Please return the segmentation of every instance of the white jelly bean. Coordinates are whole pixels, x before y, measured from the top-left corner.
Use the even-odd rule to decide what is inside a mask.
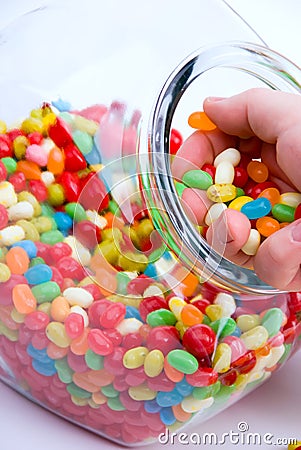
[[[214,402],[214,398],[213,397],[209,397],[205,399],[199,400],[201,399],[196,399],[192,396],[186,396],[181,403],[182,408],[185,412],[190,413],[194,413],[201,410],[206,409],[212,406]]]
[[[42,144],[40,144],[40,146],[43,152],[47,155],[49,155],[50,152],[55,146],[54,142],[49,138],[44,138]]]
[[[10,221],[15,221],[23,219],[30,219],[33,217],[34,213],[34,209],[32,205],[32,204],[27,201],[22,201],[8,208],[8,216]]]
[[[122,335],[126,335],[130,333],[136,333],[140,328],[143,324],[142,322],[135,318],[127,318],[123,320],[116,326],[116,328]]]
[[[219,163],[216,168],[215,179],[215,183],[218,184],[232,184],[234,179],[234,167],[230,161],[224,160]]]
[[[233,296],[229,294],[220,292],[222,293],[218,293],[214,300],[214,304],[219,305],[222,307],[222,311],[223,317],[230,317],[235,312],[236,308],[236,304]]]
[[[234,167],[238,165],[240,161],[241,157],[240,153],[237,149],[233,148],[228,148],[216,156],[215,160],[214,161],[214,166],[216,167],[223,161],[227,161],[231,163]]]
[[[260,316],[256,314],[243,314],[236,319],[237,325],[239,327],[242,332],[244,332],[248,331],[257,326],[260,325]]]
[[[41,174],[41,180],[45,185],[47,187],[51,185],[55,180],[55,178],[52,172],[48,171],[43,171]]]
[[[205,222],[207,226],[210,226],[214,221],[218,219],[218,218],[222,213],[224,211],[227,209],[227,205],[226,204],[221,202],[222,203],[215,203],[211,205],[205,217]]]
[[[17,242],[22,241],[25,237],[25,233],[22,227],[21,227],[17,225],[12,225],[0,230],[0,244],[7,246],[10,246]]]
[[[169,300],[168,304],[170,309],[178,320],[182,319],[181,318],[181,313],[184,306],[188,304],[182,299],[178,297],[173,297]]]
[[[244,333],[240,336],[240,338],[244,343],[247,349],[251,350],[255,350],[260,347],[264,345],[267,341],[269,336],[267,331],[265,327],[264,327],[260,325]]]
[[[76,305],[86,308],[90,306],[93,302],[93,298],[92,294],[83,288],[79,287],[72,287],[65,289],[63,293],[64,298],[66,299],[71,306]]]
[[[89,324],[89,318],[87,313],[81,306],[75,305],[70,308],[70,313],[74,313],[78,314],[82,316],[84,321],[84,327],[87,327]]]
[[[95,210],[87,210],[86,213],[88,220],[95,224],[97,226],[101,229],[104,229],[107,225],[107,220],[103,217],[98,214]]]
[[[256,254],[260,244],[260,234],[257,229],[251,229],[250,232],[249,237],[247,241],[243,247],[242,246],[242,251],[246,254],[251,256]]]
[[[91,258],[91,255],[88,249],[81,244],[74,236],[69,236],[64,239],[64,242],[68,244],[71,248],[72,252],[71,256],[77,261],[84,266],[88,266],[90,262]]]
[[[144,298],[148,297],[157,296],[164,298],[164,294],[162,290],[159,286],[155,285],[151,285],[143,292],[143,296]]]
[[[271,355],[270,359],[266,367],[269,368],[273,367],[276,363],[277,364],[280,359],[283,355],[285,351],[285,346],[282,344],[281,346],[275,347],[272,348],[270,353]]]
[[[281,193],[279,203],[285,204],[295,208],[301,203],[301,194],[296,192],[287,192],[282,194]]]
[[[4,181],[0,183],[0,204],[1,204],[7,208],[17,203],[17,196],[14,189],[14,186],[10,183],[6,181]]]

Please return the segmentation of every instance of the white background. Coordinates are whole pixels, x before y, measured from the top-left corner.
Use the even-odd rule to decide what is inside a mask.
[[[242,420],[248,423],[250,432],[265,434],[270,433],[277,438],[287,438],[292,437],[301,439],[301,386],[300,382],[301,368],[301,354],[296,354],[278,373],[274,374],[271,380],[241,401],[202,426],[195,425],[191,431],[200,432],[215,432],[219,436],[232,430],[237,432],[237,424]],[[81,450],[116,449],[118,446],[82,429],[72,425],[34,405],[4,385],[0,383],[0,450]],[[285,55],[301,66],[300,33],[301,2],[297,0],[254,0],[250,1],[234,0],[229,0],[229,4],[249,23],[271,48]],[[0,27],[6,24],[14,17],[40,4],[38,0],[12,0],[8,1],[0,0]],[[248,448],[248,446],[226,444],[219,448],[235,449]],[[267,449],[274,448],[286,448],[286,446],[271,446],[263,444],[261,447],[249,446],[249,448]],[[183,446],[179,445],[172,446],[178,448],[195,448],[194,445]],[[158,450],[163,447],[160,443],[152,445],[153,449]],[[183,6],[187,3],[182,1]]]

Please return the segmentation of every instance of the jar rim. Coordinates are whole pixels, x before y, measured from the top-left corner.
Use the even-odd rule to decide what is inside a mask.
[[[301,93],[301,71],[299,67],[280,54],[262,45],[239,41],[231,41],[202,47],[187,57],[171,74],[163,86],[152,111],[145,137],[141,134],[140,139],[147,139],[147,148],[140,145],[139,155],[140,175],[144,195],[146,203],[149,208],[155,225],[167,245],[173,250],[178,258],[187,266],[193,265],[193,271],[203,279],[212,281],[232,291],[247,293],[268,295],[283,292],[267,284],[258,277],[253,270],[241,267],[230,261],[212,249],[204,238],[199,233],[185,214],[176,190],[171,172],[169,148],[169,142],[172,120],[180,100],[193,81],[206,72],[213,68],[221,67],[240,70],[259,79],[272,89],[296,93]]]

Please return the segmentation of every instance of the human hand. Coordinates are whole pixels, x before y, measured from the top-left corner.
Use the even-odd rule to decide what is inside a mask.
[[[209,98],[204,101],[204,110],[210,119],[219,127],[211,132],[196,131],[184,142],[173,163],[172,170],[175,177],[181,179],[184,173],[190,170],[202,167],[205,163],[212,164],[217,154],[229,147],[237,148],[242,154],[248,154],[253,158],[260,158],[269,169],[270,179],[278,185],[280,192],[301,191],[301,96],[268,89],[252,89],[227,99]],[[218,219],[209,227],[206,237],[210,245],[217,250],[224,248],[223,256],[237,264],[248,267],[252,266],[260,278],[270,285],[283,290],[301,290],[301,218],[295,221],[265,239],[254,256],[250,257],[241,251],[249,236],[251,226],[248,218],[240,212],[232,209],[226,209]],[[182,199],[187,208],[191,210],[199,225],[203,224],[208,205],[205,191],[185,189]]]

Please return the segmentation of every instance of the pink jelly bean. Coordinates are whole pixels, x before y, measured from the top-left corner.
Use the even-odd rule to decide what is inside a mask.
[[[82,335],[82,334],[84,330],[84,320],[82,315],[74,313],[70,313],[67,317],[65,321],[65,329],[67,334],[71,339],[75,339]]]
[[[186,375],[186,380],[190,385],[200,387],[205,387],[215,383],[218,379],[218,373],[214,372],[212,368],[204,367],[199,367],[195,373]]]
[[[98,329],[91,329],[88,335],[88,342],[89,348],[97,354],[102,356],[109,355],[113,350],[113,345],[109,338],[104,334],[102,330]]]
[[[86,372],[88,369],[85,359],[83,355],[76,355],[70,351],[69,351],[67,355],[67,361],[70,368],[76,372],[81,373]]]
[[[48,192],[46,187],[44,183],[40,180],[30,180],[28,184],[29,190],[36,198],[39,202],[43,202],[47,200],[48,196]]]
[[[30,343],[32,335],[32,331],[24,324],[21,324],[20,328],[19,329],[18,339],[20,344],[26,346]]]
[[[32,144],[27,147],[26,152],[26,159],[29,161],[35,162],[37,164],[41,167],[45,167],[47,164],[48,158],[48,154],[43,147],[40,146],[36,144]]]
[[[32,335],[31,342],[31,343],[36,349],[41,350],[47,347],[49,341],[45,333],[45,330],[39,330],[41,331],[37,331]]]
[[[25,366],[30,365],[32,360],[31,358],[28,354],[26,350],[26,347],[22,345],[18,342],[16,342],[15,349],[16,355],[20,363]]]
[[[151,329],[147,337],[147,346],[150,351],[154,349],[160,349],[165,356],[168,353],[172,350],[183,347],[181,346],[179,334],[176,328],[172,326],[160,326]]]
[[[140,402],[139,402],[135,400],[130,397],[127,390],[120,393],[119,398],[124,407],[129,411],[137,412],[140,408]]]
[[[54,266],[50,266],[50,267],[52,271],[52,276],[51,280],[57,283],[62,291],[63,289],[64,291],[64,279],[60,271]]]
[[[35,242],[35,243],[37,250],[37,256],[43,258],[46,263],[46,264],[51,265],[55,262],[52,257],[51,254],[51,248],[52,248],[50,244],[43,243],[38,241],[39,242]]]
[[[142,274],[130,281],[127,286],[127,290],[128,294],[137,295],[142,295],[143,293],[154,281],[153,279],[146,276]]]
[[[73,279],[80,280],[84,278],[85,276],[85,271],[81,264],[76,261],[76,260],[69,256],[64,256],[66,257],[62,257],[57,263],[56,266],[57,268],[61,273],[64,278],[68,277]]]
[[[114,347],[115,347],[121,344],[123,338],[120,332],[117,330],[113,328],[108,328],[103,330],[104,335],[111,341]]]
[[[8,223],[8,215],[7,210],[1,203],[0,205],[0,229],[2,229],[6,227]]]
[[[45,329],[48,324],[50,320],[49,316],[45,312],[36,310],[27,315],[26,315],[24,323],[29,329],[34,331],[41,330]]]
[[[88,313],[89,321],[92,327],[99,327],[100,322],[100,318],[105,309],[112,303],[108,300],[106,299],[103,299],[95,301],[89,306],[88,311]]]
[[[127,350],[121,347],[115,347],[112,352],[111,354],[107,355],[104,359],[104,368],[109,372],[116,375],[123,375],[128,372],[127,371],[123,364],[123,357],[126,351]]]
[[[99,123],[106,112],[107,112],[108,108],[104,105],[98,104],[97,105],[93,105],[81,110],[76,110],[72,111],[73,114],[77,114],[89,120],[91,120]]]
[[[120,392],[127,391],[128,389],[128,385],[126,384],[125,377],[118,377],[113,380],[113,385],[114,389]]]
[[[267,343],[269,345],[272,347],[276,347],[281,346],[284,342],[284,335],[280,332],[277,333],[277,334],[269,339]]]
[[[122,346],[128,350],[129,349],[141,346],[143,342],[143,340],[142,336],[138,333],[129,333],[123,337]]]
[[[21,284],[28,284],[26,278],[22,275],[12,274],[9,280],[1,284],[1,285],[0,305],[11,305],[12,303],[12,291],[15,286]]]
[[[168,378],[163,371],[158,376],[151,378],[150,377],[147,381],[149,388],[155,391],[159,391],[168,392],[172,391],[175,387],[175,383]]]
[[[231,349],[231,362],[235,361],[245,354],[247,351],[247,349],[244,343],[239,337],[233,336],[228,336],[224,337],[223,342],[229,345]]]
[[[128,369],[125,379],[126,383],[130,386],[137,386],[141,384],[145,381],[147,377],[144,371],[144,370],[143,366],[138,368],[132,369]]]
[[[90,293],[93,297],[94,301],[98,300],[102,298],[103,298],[103,294],[101,292],[99,288],[96,284],[88,284],[90,285],[81,286]]]
[[[53,258],[54,261],[58,261],[59,260],[65,256],[70,256],[72,252],[72,250],[70,246],[66,243],[62,242],[58,242],[53,246],[49,249],[52,258]]]
[[[123,320],[126,313],[126,308],[124,304],[119,302],[117,302],[109,305],[103,312],[100,317],[100,325],[105,328],[113,328],[115,327]]]

